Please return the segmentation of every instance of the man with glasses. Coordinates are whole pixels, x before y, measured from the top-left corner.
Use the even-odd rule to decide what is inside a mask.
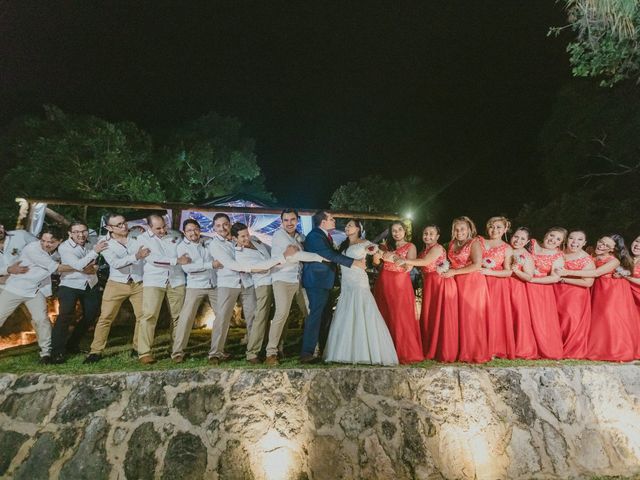
[[[94,336],[89,355],[85,359],[84,363],[93,363],[99,361],[106,345],[111,326],[117,315],[123,302],[128,299],[132,306],[136,320],[133,341],[133,348],[137,353],[139,323],[142,313],[142,303],[143,289],[142,285],[143,261],[150,253],[149,249],[141,245],[135,240],[128,237],[129,230],[125,217],[119,214],[111,213],[106,215],[107,248],[101,252],[110,268],[109,277],[103,295],[101,306],[101,313],[95,328]]]
[[[98,284],[96,260],[99,254],[107,248],[107,240],[102,240],[93,245],[89,241],[89,232],[86,223],[73,221],[68,228],[68,239],[60,244],[58,250],[62,263],[71,266],[75,271],[62,273],[57,295],[59,302],[59,314],[52,332],[52,363],[64,363],[66,353],[79,353],[79,343],[91,325],[93,325],[99,312],[100,300],[100,293]],[[82,316],[69,337],[69,328],[75,317],[76,305],[79,300],[82,307]]]

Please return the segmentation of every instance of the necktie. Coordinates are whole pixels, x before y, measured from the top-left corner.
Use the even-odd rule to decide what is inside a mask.
[[[332,237],[330,232],[327,232],[327,236],[330,243],[333,248],[333,242]]]

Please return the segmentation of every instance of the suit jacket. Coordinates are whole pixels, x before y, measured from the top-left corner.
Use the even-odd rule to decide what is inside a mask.
[[[305,288],[322,288],[329,289],[333,288],[335,281],[336,263],[350,268],[353,263],[354,259],[343,255],[336,251],[325,233],[319,228],[314,228],[309,233],[306,238],[304,245],[305,251],[316,253],[333,263],[304,262],[302,277],[302,283]]]

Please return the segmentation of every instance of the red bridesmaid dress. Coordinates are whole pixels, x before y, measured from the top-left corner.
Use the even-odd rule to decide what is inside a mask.
[[[516,358],[527,359],[535,359],[539,358],[537,345],[533,329],[527,291],[527,283],[515,276],[509,277],[510,283],[511,303],[512,313],[514,324],[515,348],[515,354]],[[524,253],[514,254],[514,264],[521,272],[527,261],[532,255],[525,251]]]
[[[485,276],[487,286],[489,302],[488,311],[488,346],[489,354],[496,357],[514,359],[516,352],[513,317],[511,305],[511,297],[509,277],[501,277]],[[483,266],[499,272],[504,270],[505,253],[509,247],[505,242],[493,248],[483,249]]]
[[[564,358],[577,359],[583,359],[587,357],[587,350],[591,320],[591,295],[590,288],[562,283],[553,284],[562,335]],[[586,268],[592,268],[593,262],[589,255],[580,258],[565,261],[565,270],[582,270]]]
[[[611,273],[596,278],[592,290],[592,318],[588,346],[587,358],[594,360],[618,361],[622,362],[631,361],[638,357],[638,341],[640,337],[638,309],[634,303],[631,291],[630,282],[624,279],[613,278]],[[594,260],[597,268],[615,259],[613,255],[606,258]]]
[[[444,278],[435,270],[446,261],[446,254],[443,248],[442,254],[431,264],[421,267],[423,279],[423,295],[420,319],[420,327],[422,338],[423,354],[426,359],[435,359],[442,362],[455,362],[458,354],[458,310],[457,285],[454,278]],[[419,257],[423,259],[436,244],[422,251]]]
[[[457,284],[458,294],[459,342],[458,360],[462,362],[477,363],[484,363],[491,359],[487,343],[487,317],[488,293],[484,275],[477,271],[472,273],[453,276]],[[450,243],[448,253],[452,268],[458,269],[471,264],[471,245],[478,240],[482,244],[482,237],[476,237],[465,244],[458,252],[454,252],[454,240]]]
[[[374,287],[374,296],[379,309],[388,327],[394,343],[400,364],[420,362],[424,359],[420,334],[420,327],[416,317],[415,302],[415,297],[409,273],[405,269],[390,262],[384,262],[378,278]],[[412,243],[407,243],[395,250],[395,255],[401,258],[406,258]]]
[[[527,282],[526,286],[533,329],[540,358],[551,359],[563,359],[563,348],[562,335],[553,286],[552,284],[539,284]],[[545,277],[551,272],[554,262],[564,255],[559,251],[552,254],[532,254],[536,271],[533,277],[538,278]]]
[[[640,285],[629,282],[634,299],[636,305],[640,312]],[[632,274],[632,278],[640,278],[640,263],[636,263],[634,267]]]

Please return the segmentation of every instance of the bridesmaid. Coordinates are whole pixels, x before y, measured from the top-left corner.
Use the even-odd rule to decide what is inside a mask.
[[[486,278],[489,300],[488,327],[488,346],[489,352],[493,357],[515,359],[515,344],[514,325],[511,304],[510,283],[509,278],[511,274],[512,248],[502,239],[510,229],[510,222],[506,217],[500,216],[490,217],[486,224],[486,232],[489,239],[484,241],[484,247],[482,253],[482,267],[480,271]]]
[[[583,250],[586,243],[586,233],[581,230],[574,230],[569,233],[564,254],[564,270],[568,276],[561,278],[560,282],[553,285],[559,317],[562,334],[564,358],[579,359],[586,359],[591,317],[591,295],[590,288],[593,284],[593,278],[578,278],[570,276],[572,271],[596,269],[594,263],[590,255]]]
[[[631,289],[635,303],[640,313],[640,236],[638,236],[632,243],[630,247],[631,254],[633,258],[633,268],[630,275],[624,277],[631,283]]]
[[[444,247],[438,243],[440,232],[439,226],[429,225],[424,228],[422,237],[426,247],[420,254],[418,259],[404,261],[404,265],[421,267],[423,282],[422,305],[420,319],[420,326],[424,358],[445,362],[455,362],[458,355],[458,311],[457,286],[454,279],[441,277],[441,272],[448,270],[448,263]]]
[[[533,259],[535,268],[533,276],[526,285],[532,324],[540,358],[553,359],[563,359],[563,345],[559,319],[553,285],[561,279],[553,270],[563,266],[563,255],[562,248],[567,235],[566,229],[559,227],[553,227],[546,232],[541,246],[535,240],[531,241]]]
[[[455,278],[458,290],[459,346],[458,360],[464,362],[481,363],[489,361],[491,357],[487,343],[487,317],[488,293],[485,278],[480,272],[482,261],[482,238],[476,236],[476,227],[472,220],[464,215],[455,219],[452,224],[452,239],[449,245],[448,254],[452,267],[442,275],[446,278]]]
[[[399,259],[415,260],[416,256],[416,247],[406,239],[407,230],[404,224],[398,221],[392,223],[383,246],[384,254],[380,252],[374,255],[374,263],[379,264],[381,260],[383,264],[378,278],[374,287],[374,296],[379,309],[386,322],[395,345],[400,364],[419,362],[424,359],[422,348],[419,323],[416,318],[415,297],[409,273],[410,268],[396,265],[395,261]]]
[[[511,303],[514,325],[515,347],[515,358],[530,359],[539,359],[537,346],[531,320],[526,284],[533,276],[535,268],[532,256],[527,249],[530,245],[531,234],[527,227],[518,227],[512,236],[510,242],[512,249],[512,262],[511,267],[512,275],[510,279]]]
[[[629,282],[619,278],[614,278],[613,274],[621,266],[625,269],[631,269],[633,262],[625,246],[623,238],[617,234],[602,236],[596,243],[595,256],[595,270],[567,271],[561,268],[557,273],[563,276],[571,275],[577,277],[596,278],[592,291],[592,318],[588,346],[587,358],[594,360],[619,361],[624,362],[631,361],[638,357],[638,341],[640,337],[639,325],[640,321],[638,311],[634,303]]]

